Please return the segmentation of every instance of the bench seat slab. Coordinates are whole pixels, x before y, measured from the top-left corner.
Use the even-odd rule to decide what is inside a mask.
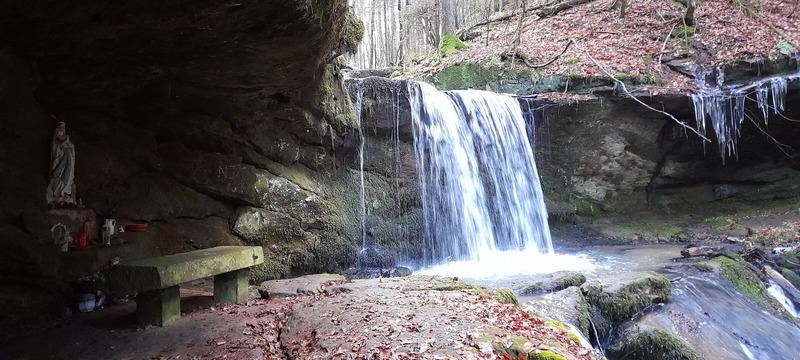
[[[178,254],[131,261],[125,261],[112,268],[111,278],[114,290],[123,293],[141,292],[166,288],[187,282],[251,267],[264,262],[263,248],[258,246],[221,246],[214,248],[199,250]]]

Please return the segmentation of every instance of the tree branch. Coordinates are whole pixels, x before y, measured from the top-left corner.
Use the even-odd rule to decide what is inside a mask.
[[[654,108],[640,100],[629,91],[624,83],[612,74],[601,64],[597,60],[593,58],[589,52],[580,46],[573,37],[570,41],[590,59],[602,72],[616,82],[626,94],[627,96],[648,109],[665,115],[684,128],[689,130],[705,141],[711,142],[710,140],[696,129],[679,120],[671,114],[665,111]]]

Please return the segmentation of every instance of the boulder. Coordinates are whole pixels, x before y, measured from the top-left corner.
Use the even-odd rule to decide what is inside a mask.
[[[588,304],[580,288],[576,286],[572,286],[562,290],[538,296],[527,301],[523,306],[525,310],[539,317],[552,319],[575,326],[582,332],[584,336],[589,337],[590,333],[589,311]]]
[[[336,274],[317,274],[303,276],[291,279],[273,280],[263,282],[257,287],[262,299],[267,299],[279,297],[289,297],[321,293],[331,286],[340,284],[346,281],[344,276]]]
[[[671,292],[671,285],[668,279],[661,275],[654,272],[633,272],[610,276],[604,279],[587,283],[582,286],[583,293],[588,303],[597,308],[602,315],[612,323],[619,323],[629,319],[649,306],[666,302]]]
[[[569,271],[560,271],[545,276],[535,283],[526,287],[519,291],[521,296],[542,294],[559,291],[574,286],[581,286],[586,281],[586,277],[581,273]]]
[[[359,251],[357,259],[358,268],[373,268],[385,269],[394,267],[396,263],[396,258],[394,253],[377,244],[371,244]]]
[[[657,328],[652,328],[641,326],[633,326],[623,331],[620,336],[607,351],[608,358],[622,360],[638,360],[642,359],[655,360],[698,360],[702,358],[684,343],[684,342],[665,330]]]

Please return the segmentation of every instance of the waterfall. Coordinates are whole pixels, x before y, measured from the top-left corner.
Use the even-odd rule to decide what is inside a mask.
[[[355,87],[355,92],[350,92],[355,94],[354,103],[354,108],[356,124],[358,130],[359,142],[359,151],[358,149],[359,165],[360,193],[360,214],[361,230],[362,250],[367,247],[366,238],[366,201],[364,173],[364,155],[365,139],[362,127],[362,103],[364,91],[363,81],[359,80],[354,82],[352,86]]]
[[[424,236],[426,244],[426,260],[433,262],[448,260],[477,260],[497,251],[514,250],[532,250],[539,253],[553,252],[543,195],[531,146],[526,135],[525,121],[519,104],[514,98],[489,92],[471,90],[440,92],[429,84],[410,82],[409,89],[414,130],[415,149],[424,219]]]
[[[737,142],[743,122],[748,116],[758,127],[754,114],[748,114],[745,104],[747,99],[755,103],[760,113],[764,126],[768,125],[768,118],[771,109],[774,114],[781,114],[785,109],[785,100],[789,81],[800,79],[800,56],[798,56],[798,70],[795,74],[770,77],[746,84],[724,84],[725,77],[724,68],[720,67],[714,69],[704,68],[699,69],[695,76],[695,80],[700,92],[692,96],[697,131],[705,136],[707,134],[706,119],[707,117],[716,136],[723,163],[727,157],[737,157]],[[713,82],[706,81],[713,77]]]

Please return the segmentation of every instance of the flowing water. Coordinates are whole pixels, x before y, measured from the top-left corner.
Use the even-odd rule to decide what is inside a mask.
[[[795,317],[800,317],[800,313],[793,303],[786,295],[784,291],[778,284],[771,280],[770,280],[767,288],[769,295],[776,299],[784,308],[788,313]]]
[[[358,80],[351,83],[351,93],[354,94],[354,108],[356,123],[358,129],[359,143],[359,148],[358,152],[359,164],[360,194],[360,210],[361,234],[362,250],[367,247],[366,238],[366,199],[364,173],[364,156],[365,138],[362,127],[362,104],[364,92],[364,86],[362,80]]]
[[[640,322],[644,324],[654,324],[666,328],[684,341],[706,358],[711,359],[795,359],[800,355],[800,327],[765,310],[737,291],[725,280],[712,273],[702,273],[690,270],[685,267],[677,267],[665,270],[665,274],[672,280],[673,288],[671,297],[668,303],[656,311],[646,315]]]
[[[519,102],[511,97],[482,91],[460,91],[440,92],[428,84],[410,83],[409,88],[417,164],[424,217],[427,266],[418,273],[458,276],[470,282],[489,287],[521,289],[537,281],[541,275],[563,270],[581,271],[590,281],[617,277],[623,279],[632,272],[657,271],[668,277],[674,286],[669,302],[637,318],[637,324],[665,328],[708,359],[794,359],[800,354],[800,327],[763,309],[734,288],[729,281],[712,272],[704,273],[692,267],[675,264],[681,248],[674,246],[584,248],[578,253],[554,253],[547,223],[547,217],[531,144]],[[736,155],[736,140],[746,115],[745,99],[754,99],[765,123],[770,111],[783,112],[787,84],[793,77],[770,78],[743,86],[723,86],[723,76],[719,74],[717,84],[694,98],[699,131],[706,133],[706,115],[718,139],[723,158]],[[768,292],[796,316],[797,311],[778,288],[772,283]]]
[[[477,261],[495,258],[507,253],[526,252],[533,254],[548,254],[553,253],[545,206],[536,166],[519,103],[513,97],[476,90],[440,92],[430,85],[422,83],[409,83],[411,110],[414,127],[415,147],[423,210],[427,262],[434,263],[450,260],[459,261]]]

